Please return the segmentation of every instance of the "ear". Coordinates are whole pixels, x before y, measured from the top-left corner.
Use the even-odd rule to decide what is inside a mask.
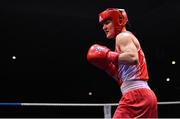
[[[123,18],[124,20],[123,16],[120,16],[119,19],[119,24],[120,22],[122,26],[123,24]]]
[[[117,9],[121,12],[122,16],[120,19],[120,24],[121,22],[123,26],[127,23],[128,19],[127,14],[125,10],[126,9]]]
[[[122,11],[123,21],[123,25],[124,25],[128,22],[128,18],[126,12],[124,11],[126,10]]]

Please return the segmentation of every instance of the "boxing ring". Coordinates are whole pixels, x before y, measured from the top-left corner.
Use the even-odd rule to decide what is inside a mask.
[[[35,108],[39,107],[43,108],[44,106],[44,108],[59,107],[56,109],[61,110],[62,107],[66,107],[68,110],[68,107],[74,107],[74,110],[76,107],[77,111],[79,106],[79,108],[82,107],[86,107],[84,108],[92,107],[97,108],[97,107],[99,108],[100,107],[103,113],[103,117],[101,118],[111,118],[113,113],[113,108],[115,109],[118,105],[118,103],[27,103],[11,102],[0,102],[0,107],[19,107],[17,108],[25,107],[31,107]],[[158,107],[165,105],[164,106],[170,105],[168,107],[168,108],[170,107],[170,110],[174,108],[171,108],[170,106],[174,105],[178,107],[179,113],[180,111],[180,101],[168,101],[166,102],[158,102]],[[61,112],[62,111],[58,112],[61,113]],[[84,117],[87,118],[89,117]]]

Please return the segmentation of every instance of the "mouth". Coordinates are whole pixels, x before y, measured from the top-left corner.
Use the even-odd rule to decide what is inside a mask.
[[[105,31],[105,32],[107,35],[109,31]]]

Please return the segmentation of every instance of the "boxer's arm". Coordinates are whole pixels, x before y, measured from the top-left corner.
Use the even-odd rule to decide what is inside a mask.
[[[120,80],[118,72],[118,69],[116,65],[115,65],[111,62],[107,64],[107,67],[105,71],[108,75],[115,79],[115,80],[120,87],[122,83],[122,80]]]
[[[88,51],[87,56],[87,60],[94,65],[99,68],[103,70],[109,75],[114,78],[119,85],[121,84],[119,79],[118,76],[118,70],[115,64],[112,63],[117,63],[118,59],[119,53],[111,51],[107,47],[96,44],[95,44],[91,46]]]
[[[88,61],[101,69],[106,69],[107,64],[111,62],[116,63],[118,62],[118,59],[119,53],[112,51],[108,48],[106,46],[102,46],[97,44],[95,44],[91,46],[88,51],[87,55],[87,59]]]
[[[136,46],[135,45],[134,40],[133,42],[133,37],[127,33],[121,33],[123,34],[119,34],[116,38],[116,45],[120,47],[120,50],[121,52],[118,58],[118,63],[123,64],[128,64],[132,65],[137,64],[139,59],[138,56],[138,50]]]

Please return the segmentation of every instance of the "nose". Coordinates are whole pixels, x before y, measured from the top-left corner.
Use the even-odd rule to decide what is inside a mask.
[[[105,24],[103,26],[103,30],[107,30],[107,28]]]

